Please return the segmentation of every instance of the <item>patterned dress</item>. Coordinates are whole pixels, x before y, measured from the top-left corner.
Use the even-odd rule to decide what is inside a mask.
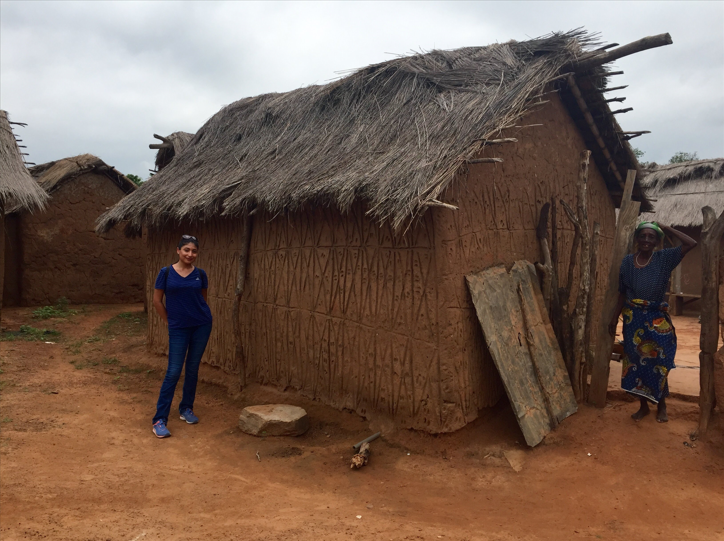
[[[627,255],[622,261],[619,277],[619,291],[627,297],[622,312],[623,318],[624,354],[621,359],[622,367],[622,388],[628,392],[646,398],[655,403],[669,395],[667,378],[670,371],[675,368],[674,360],[676,351],[676,334],[668,312],[668,304],[663,301],[672,270],[682,261],[681,247],[661,250],[653,253],[647,266],[639,269],[634,266],[634,255]]]

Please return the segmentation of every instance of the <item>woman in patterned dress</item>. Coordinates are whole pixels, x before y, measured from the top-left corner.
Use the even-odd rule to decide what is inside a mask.
[[[631,416],[636,422],[650,413],[648,402],[657,403],[657,422],[668,422],[665,399],[669,395],[668,382],[668,373],[675,368],[676,338],[675,331],[668,312],[668,305],[664,300],[671,273],[689,251],[697,245],[696,241],[673,228],[653,222],[643,222],[636,228],[635,237],[636,253],[625,256],[621,264],[619,278],[619,297],[615,316],[610,323],[609,332],[615,336],[619,315],[623,315],[624,354],[621,358],[622,368],[622,389],[639,397],[640,409]],[[664,232],[680,240],[682,245],[669,249],[657,249],[663,244]]]

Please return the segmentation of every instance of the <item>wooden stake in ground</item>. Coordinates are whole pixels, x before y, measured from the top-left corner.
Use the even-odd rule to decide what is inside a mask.
[[[700,353],[700,415],[698,431],[698,437],[703,437],[706,433],[711,414],[715,401],[714,372],[714,356],[717,351],[719,332],[719,256],[721,240],[724,233],[724,212],[717,218],[714,210],[709,206],[702,208],[703,218],[703,224],[700,243],[702,272]],[[724,401],[724,396],[718,398]]]
[[[587,198],[588,169],[591,152],[586,150],[581,153],[579,171],[577,218],[581,241],[581,256],[579,270],[579,281],[575,312],[572,319],[574,373],[573,384],[574,393],[577,401],[581,401],[584,396],[587,370],[585,369],[586,363],[585,325],[587,317],[589,294],[591,278],[591,270],[590,266],[591,258],[590,247],[591,245],[588,224]]]
[[[596,334],[596,346],[591,375],[591,385],[589,389],[588,402],[600,408],[605,407],[609,373],[610,358],[614,338],[609,334],[608,325],[613,317],[618,298],[618,284],[620,264],[628,248],[630,239],[635,231],[636,223],[640,208],[640,202],[631,200],[636,175],[636,171],[629,170],[627,176],[616,228],[611,259],[611,266],[605,284],[605,296]]]

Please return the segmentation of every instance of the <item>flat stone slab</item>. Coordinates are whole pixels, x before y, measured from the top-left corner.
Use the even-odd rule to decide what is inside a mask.
[[[283,404],[270,404],[266,405],[250,406],[243,409],[239,419],[239,426],[242,431],[248,434],[258,436],[298,436],[304,434],[309,428],[309,418],[307,412],[301,407]]]

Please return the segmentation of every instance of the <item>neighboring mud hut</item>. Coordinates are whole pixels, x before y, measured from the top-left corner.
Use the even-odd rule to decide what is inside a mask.
[[[696,240],[700,240],[703,221],[702,207],[711,206],[719,216],[724,210],[724,157],[659,166],[655,166],[648,171],[641,183],[648,198],[655,200],[655,212],[644,214],[641,219],[658,221],[679,229]],[[694,313],[700,309],[700,302],[702,282],[701,255],[699,246],[691,251],[672,275],[669,300],[674,314],[681,314],[684,308]]]
[[[186,147],[193,137],[193,134],[179,131],[171,134],[166,137],[154,134],[154,137],[162,141],[161,143],[150,144],[149,148],[158,150],[155,161],[155,169],[154,173],[159,172],[165,167],[174,159],[175,155],[181,152]]]
[[[37,183],[50,198],[44,211],[32,214],[16,208],[8,217],[8,241],[10,248],[5,264],[6,279],[3,293],[4,303],[11,305],[43,305],[55,302],[58,298],[65,297],[73,303],[124,303],[143,301],[144,263],[143,243],[138,239],[130,239],[115,231],[100,237],[94,232],[96,219],[104,212],[137,188],[130,180],[95,156],[86,154],[31,167],[30,172]]]
[[[595,45],[584,32],[571,32],[533,40],[420,54],[370,66],[330,84],[243,99],[216,113],[165,169],[101,218],[99,232],[125,221],[128,235],[148,231],[147,295],[151,295],[156,272],[174,259],[173,247],[180,233],[194,233],[201,239],[200,264],[210,276],[209,301],[216,323],[204,361],[218,370],[205,369],[206,378],[234,378],[298,390],[306,396],[365,415],[391,417],[397,425],[435,433],[456,430],[477,417],[480,409],[497,403],[504,391],[486,347],[465,282],[465,274],[497,264],[540,259],[536,230],[541,205],[555,197],[574,204],[580,152],[587,148],[594,151],[588,190],[590,219],[602,225],[599,269],[607,269],[617,207],[627,169],[638,167],[632,152],[604,97],[608,78],[601,64],[619,57],[613,52],[584,52]],[[162,353],[168,340],[162,322],[154,315],[149,321],[149,347]],[[559,246],[566,246],[574,236],[562,212],[558,213]],[[568,250],[560,249],[560,268],[568,268]]]
[[[0,258],[0,292],[4,291],[5,273],[5,261],[12,257],[10,244],[5,242],[6,236],[6,214],[11,208],[29,212],[42,209],[47,201],[47,195],[30,176],[23,159],[14,133],[6,111],[0,110]],[[13,234],[14,221],[7,220],[10,226],[9,233]],[[4,302],[0,298],[0,310]]]

